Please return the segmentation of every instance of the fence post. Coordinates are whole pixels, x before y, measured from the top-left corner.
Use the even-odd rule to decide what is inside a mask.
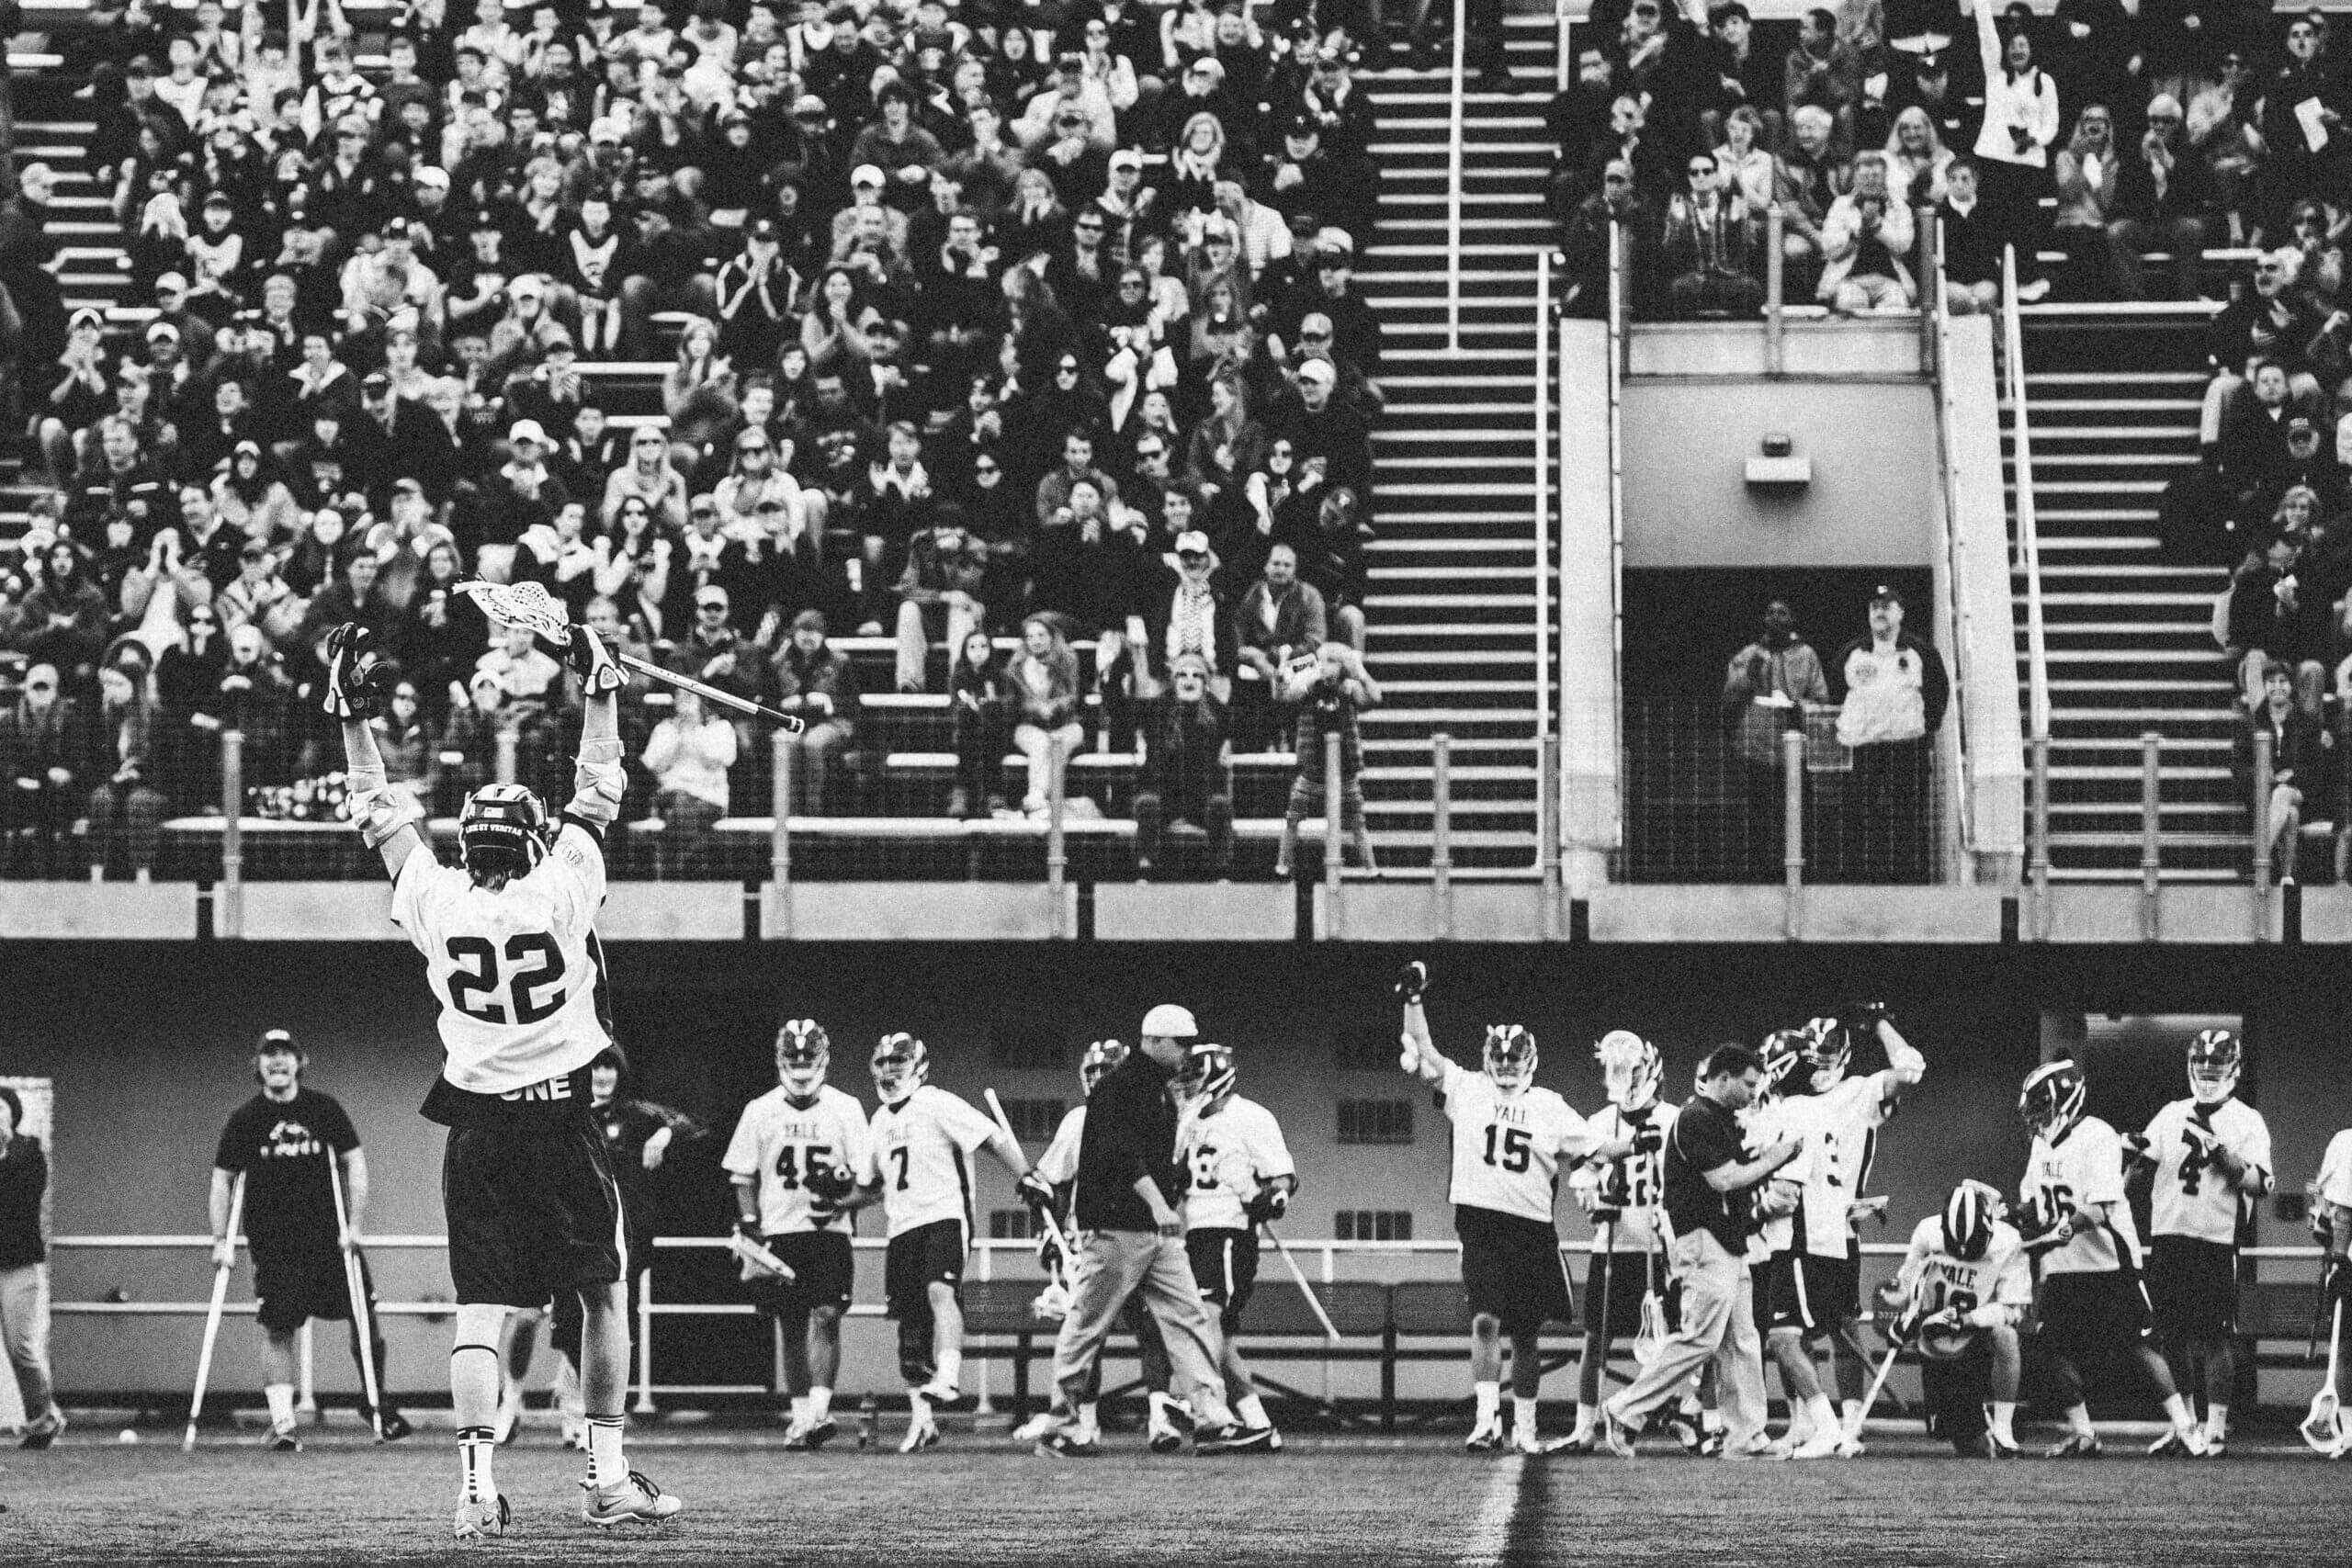
[[[1936,332],[1937,311],[1940,307],[1939,228],[1933,207],[1914,209],[1917,231],[1917,265],[1915,273],[1920,334],[1920,363],[1922,375],[1939,375]],[[1936,289],[1936,298],[1930,299],[1929,290]]]
[[[503,785],[517,783],[519,737],[515,730],[502,728],[495,736],[494,775],[496,782]]]
[[[797,739],[792,732],[780,729],[773,736],[771,870],[773,919],[777,935],[788,938],[792,933],[791,925],[789,818],[793,802],[790,780]]]
[[[1537,849],[1541,903],[1541,936],[1546,941],[1560,941],[1565,934],[1562,914],[1561,819],[1562,737],[1555,732],[1544,734],[1539,744],[1539,785]]]
[[[1066,937],[1065,881],[1067,862],[1065,823],[1067,776],[1069,747],[1058,734],[1050,740],[1049,804],[1046,846],[1046,880],[1049,896],[1049,936],[1057,939]]]
[[[221,802],[223,816],[220,881],[215,892],[214,936],[224,939],[243,935],[242,883],[243,740],[242,730],[231,728],[221,731]]]
[[[2161,863],[2159,834],[2160,821],[2159,787],[2162,736],[2150,730],[2142,736],[2142,929],[2143,940],[2155,941],[2161,932],[2161,916],[2159,897]]]
[[[1336,728],[1324,733],[1324,765],[1326,794],[1326,816],[1322,862],[1327,893],[1327,937],[1336,939],[1342,933],[1341,888],[1342,870],[1341,740]]]
[[[1804,790],[1806,736],[1802,729],[1784,731],[1781,737],[1783,796],[1782,810],[1785,937],[1794,942],[1803,931],[1803,890],[1805,862]]]
[[[2030,885],[2034,911],[2032,932],[2034,940],[2048,941],[2051,928],[2050,784],[2050,738],[2045,734],[2034,736],[2030,741],[2031,804]]]
[[[2256,908],[2256,941],[2266,940],[2268,927],[2267,909],[2272,877],[2273,825],[2271,821],[2270,799],[2274,785],[2274,738],[2267,728],[2257,726],[2254,736],[2252,880]],[[2291,858],[2280,870],[2280,875],[2291,875],[2293,863]]]
[[[653,1287],[653,1270],[650,1256],[639,1275],[638,1319],[635,1344],[638,1391],[632,1412],[640,1416],[651,1416],[656,1408],[650,1392],[652,1381]]]
[[[1433,811],[1431,853],[1432,927],[1438,940],[1450,940],[1453,935],[1453,908],[1451,894],[1451,818],[1450,735],[1440,731],[1431,736]]]
[[[299,1385],[296,1407],[299,1413],[317,1419],[319,1416],[315,1384],[315,1347],[313,1330],[314,1319],[306,1319],[301,1327],[299,1341]]]
[[[1765,306],[1766,346],[1766,373],[1775,378],[1782,374],[1784,367],[1784,316],[1782,301],[1785,281],[1785,260],[1783,253],[1784,213],[1777,202],[1769,207],[1766,214],[1767,264],[1767,299]]]
[[[988,1357],[978,1357],[976,1363],[979,1381],[975,1414],[980,1417],[995,1415],[990,1376],[991,1361]],[[992,1282],[995,1247],[984,1241],[978,1247],[978,1277],[981,1283]]]

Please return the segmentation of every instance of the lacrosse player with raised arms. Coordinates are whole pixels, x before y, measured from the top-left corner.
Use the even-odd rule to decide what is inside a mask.
[[[1188,1254],[1203,1301],[1216,1309],[1221,1334],[1220,1359],[1227,1400],[1246,1430],[1267,1433],[1264,1452],[1282,1447],[1237,1343],[1244,1311],[1256,1285],[1260,1244],[1257,1225],[1283,1217],[1298,1183],[1294,1162],[1275,1117],[1265,1107],[1237,1093],[1238,1073],[1230,1046],[1204,1043],[1193,1045],[1174,1084],[1185,1108],[1179,1133],[1179,1156],[1191,1179],[1183,1207]]]
[[[1518,1024],[1489,1025],[1482,1051],[1482,1070],[1473,1074],[1443,1056],[1432,1041],[1423,1003],[1428,968],[1417,961],[1407,964],[1395,986],[1403,1009],[1402,1068],[1436,1089],[1453,1127],[1450,1196],[1463,1248],[1462,1269],[1472,1317],[1471,1371],[1477,1410],[1468,1449],[1546,1453],[1566,1443],[1547,1444],[1537,1433],[1537,1410],[1541,1382],[1540,1332],[1545,1321],[1572,1322],[1573,1299],[1553,1214],[1562,1168],[1588,1158],[1612,1162],[1634,1150],[1630,1135],[1605,1144],[1556,1092],[1533,1085],[1538,1052],[1532,1034]],[[1507,1338],[1512,1352],[1513,1426],[1507,1440],[1500,1417],[1502,1342]]]
[[[1937,1417],[1936,1429],[1962,1454],[2001,1461],[2019,1457],[2013,1427],[2022,1368],[2018,1328],[2032,1306],[2032,1280],[2023,1240],[2004,1217],[2005,1206],[1996,1190],[1980,1181],[1963,1180],[1951,1193],[1940,1213],[1923,1218],[1914,1229],[1903,1265],[1883,1293],[1897,1306],[1894,1340],[1918,1343],[1926,1403]]]
[[[424,837],[424,809],[406,789],[390,786],[369,720],[383,700],[388,671],[356,624],[330,633],[325,711],[341,723],[347,761],[347,812],[393,877],[392,918],[426,959],[428,982],[439,1002],[444,1066],[423,1107],[425,1117],[448,1127],[442,1182],[457,1309],[450,1377],[462,1475],[454,1534],[462,1540],[503,1533],[510,1513],[492,1477],[501,1373],[497,1347],[504,1315],[576,1291],[582,1308],[581,1368],[589,1443],[583,1517],[600,1527],[668,1519],[684,1506],[628,1467],[622,1444],[630,1346],[623,1281],[628,1265],[621,1199],[592,1109],[590,1064],[612,1044],[605,1004],[605,972],[594,924],[606,888],[602,835],[617,816],[626,786],[616,699],[624,681],[609,649],[589,630],[573,627],[563,649],[586,699],[572,799],[553,821],[534,792],[519,784],[486,784],[467,799],[459,818],[462,865],[444,866]]]
[[[787,1279],[747,1258],[743,1280],[757,1309],[780,1323],[789,1410],[785,1447],[794,1450],[819,1450],[838,1432],[830,1407],[840,1359],[840,1321],[851,1303],[854,1268],[849,1206],[866,1159],[867,1122],[859,1100],[828,1083],[830,1036],[817,1021],[798,1017],[780,1026],[775,1048],[777,1085],[746,1105],[721,1161],[737,1197],[737,1235],[761,1245],[791,1272]]]

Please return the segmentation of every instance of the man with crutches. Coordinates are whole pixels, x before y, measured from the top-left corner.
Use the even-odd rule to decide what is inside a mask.
[[[350,1118],[337,1100],[301,1084],[306,1057],[288,1031],[273,1030],[263,1035],[253,1059],[261,1091],[232,1113],[220,1138],[212,1176],[209,1208],[215,1269],[234,1263],[232,1212],[242,1206],[243,1230],[253,1258],[259,1321],[266,1334],[265,1390],[271,1419],[269,1447],[276,1451],[299,1450],[295,1412],[298,1332],[310,1318],[350,1321],[365,1393],[363,1412],[385,1441],[406,1436],[411,1427],[383,1398],[384,1345],[376,1326],[372,1286],[357,1245],[368,1187],[365,1156]]]
[[[2352,1433],[2343,1419],[2343,1401],[2352,1380],[2352,1357],[2346,1357],[2347,1304],[2352,1299],[2352,1128],[2335,1134],[2326,1150],[2319,1175],[2312,1185],[2311,1226],[2323,1250],[2321,1295],[2315,1309],[2315,1334],[2325,1334],[2328,1343],[2325,1380],[2313,1396],[2301,1431],[2308,1446],[2332,1459],[2343,1459],[2352,1449]]]

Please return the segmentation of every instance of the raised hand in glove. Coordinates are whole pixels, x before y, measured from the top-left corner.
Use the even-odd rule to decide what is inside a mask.
[[[626,684],[626,677],[602,638],[585,624],[575,624],[570,627],[570,637],[564,651],[566,662],[581,679],[582,689],[591,697],[619,690]]]
[[[1887,1007],[1882,1000],[1857,1000],[1849,1003],[1841,1010],[1840,1020],[1850,1029],[1860,1033],[1874,1034],[1878,1024],[1887,1017]]]
[[[1261,1189],[1245,1207],[1246,1216],[1252,1226],[1281,1219],[1286,1214],[1289,1198],[1287,1190],[1276,1185],[1270,1185]]]
[[[371,634],[358,623],[345,623],[329,631],[326,645],[328,685],[322,705],[328,716],[338,720],[365,722],[381,711],[390,667],[370,648]]]
[[[1420,1000],[1428,987],[1430,977],[1428,967],[1424,961],[1408,961],[1400,966],[1394,984],[1395,994],[1405,1003],[1413,1003]]]
[[[1035,1211],[1048,1211],[1054,1207],[1056,1200],[1055,1188],[1032,1169],[1023,1173],[1015,1182],[1016,1194],[1025,1205]]]
[[[752,1242],[764,1242],[763,1233],[758,1217],[753,1215],[738,1215],[733,1227],[735,1233]]]

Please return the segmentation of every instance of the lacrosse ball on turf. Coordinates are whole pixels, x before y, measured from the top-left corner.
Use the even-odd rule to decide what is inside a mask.
[[[140,1437],[136,1429],[126,1427],[119,1432],[117,1441],[121,1444],[134,1445],[140,1442]]]

